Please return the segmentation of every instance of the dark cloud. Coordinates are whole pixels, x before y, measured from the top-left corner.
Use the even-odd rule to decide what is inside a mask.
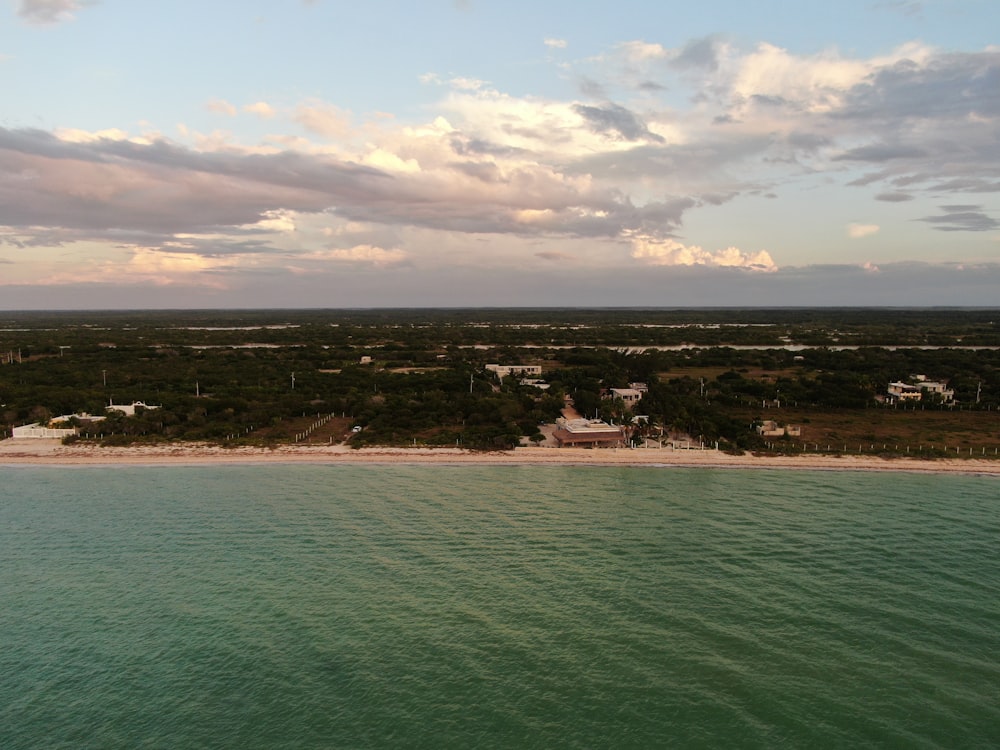
[[[750,98],[753,104],[770,107],[782,107],[788,105],[789,101],[783,97],[776,96],[753,94]]]
[[[896,144],[878,143],[849,150],[833,157],[833,161],[846,161],[883,162],[896,159],[910,159],[922,157],[926,152],[920,149]]]
[[[920,14],[924,7],[924,0],[886,0],[876,4],[875,7],[881,9],[886,9],[907,16],[916,16]]]
[[[716,71],[719,66],[719,41],[715,36],[689,41],[671,61],[671,67],[683,69],[696,69],[710,71]]]
[[[645,92],[659,92],[666,91],[667,87],[655,81],[649,80],[640,82],[637,86],[638,89]]]
[[[502,175],[501,171],[497,165],[491,162],[455,162],[449,165],[451,168],[475,178],[485,183],[494,183],[502,180]]]
[[[946,54],[933,59],[924,66],[907,59],[874,72],[866,81],[853,87],[848,93],[843,107],[836,116],[847,118],[890,119],[912,118],[917,119],[962,118],[975,115],[996,116],[1000,113],[1000,51],[991,50],[986,52]]]
[[[505,157],[514,156],[525,153],[524,149],[504,145],[477,138],[468,138],[457,134],[451,141],[451,146],[457,155],[478,155]]]
[[[930,186],[931,190],[943,192],[991,193],[992,192],[1000,192],[1000,181],[992,181],[980,178],[973,178],[959,178],[937,183]]]
[[[607,98],[606,91],[603,85],[592,79],[584,77],[580,79],[579,86],[580,92],[586,97],[594,99],[603,99]]]
[[[894,191],[892,192],[886,192],[880,193],[875,196],[876,200],[887,202],[904,202],[913,200],[914,198],[913,194],[902,192]]]
[[[650,141],[663,144],[664,140],[661,136],[651,132],[642,120],[632,112],[619,105],[610,103],[602,107],[597,107],[579,104],[573,106],[574,111],[586,120],[593,131],[604,134],[617,134],[621,139],[629,141]]]
[[[618,191],[587,181],[568,180],[555,168],[529,162],[504,167],[478,158],[457,160],[437,170],[389,175],[379,170],[326,156],[288,151],[264,154],[230,151],[200,152],[165,141],[143,143],[106,139],[70,143],[43,131],[0,129],[0,172],[8,177],[0,183],[0,224],[18,229],[20,243],[44,236],[66,242],[118,233],[138,235],[140,246],[160,247],[176,234],[221,233],[238,236],[272,232],[256,224],[282,210],[315,214],[327,212],[341,219],[368,222],[382,227],[411,226],[467,233],[615,237],[653,221],[658,203],[639,211]],[[451,140],[453,150],[469,152],[496,150],[488,142],[456,137]],[[679,222],[679,214],[671,213],[667,223]],[[208,252],[200,244],[195,252]]]
[[[829,136],[822,134],[798,131],[790,133],[787,137],[788,144],[798,149],[812,152],[832,144],[832,140]]]
[[[73,13],[87,6],[96,4],[96,0],[20,0],[17,10],[18,16],[31,23],[42,24],[52,24],[71,19]]]
[[[730,167],[738,166],[765,153],[774,142],[771,134],[734,134],[723,137],[711,132],[702,140],[696,139],[684,144],[660,144],[643,143],[623,152],[601,153],[579,159],[565,168],[571,174],[583,173],[616,179],[656,178],[662,180],[674,179],[681,185],[697,179],[702,185],[707,177],[717,175]],[[728,180],[714,192],[733,187]],[[738,183],[745,190],[747,183]],[[682,187],[685,192],[691,189]]]
[[[991,231],[1000,228],[1000,222],[984,213],[981,206],[975,205],[949,205],[941,207],[945,214],[925,217],[919,220],[931,224],[940,231],[972,231],[976,232]]]

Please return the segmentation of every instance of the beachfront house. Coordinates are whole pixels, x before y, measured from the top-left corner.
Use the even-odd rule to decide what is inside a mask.
[[[616,447],[625,444],[626,438],[624,430],[620,427],[606,423],[601,420],[559,418],[556,423],[557,427],[553,435],[559,447]]]
[[[797,437],[801,437],[801,427],[797,425],[780,425],[774,420],[765,420],[755,426],[757,434],[763,437],[785,437],[783,436]]]
[[[95,416],[85,413],[80,413],[69,415],[64,415],[50,419],[47,423],[37,422],[14,427],[12,431],[12,438],[41,439],[61,439],[65,437],[78,434],[78,429],[75,424],[81,422],[96,422],[104,420],[104,416]]]
[[[106,411],[117,411],[122,413],[126,416],[135,416],[137,409],[144,410],[154,410],[162,408],[157,405],[148,405],[141,401],[133,401],[130,405],[118,404],[114,404],[112,399],[106,409]]]

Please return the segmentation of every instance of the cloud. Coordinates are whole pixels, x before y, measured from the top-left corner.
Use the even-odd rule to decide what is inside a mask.
[[[342,138],[349,134],[351,129],[351,114],[331,104],[315,101],[302,103],[296,108],[293,119],[305,128],[309,132],[333,139]]]
[[[833,157],[833,161],[852,161],[883,162],[896,159],[912,159],[924,156],[927,151],[910,146],[904,146],[897,144],[873,144],[855,148]]]
[[[271,118],[275,116],[275,111],[271,105],[266,102],[258,101],[259,102],[243,106],[243,111],[257,115],[263,118]]]
[[[545,46],[554,49],[564,49],[568,47],[568,43],[565,39],[551,38],[546,38],[543,42]]]
[[[879,232],[880,228],[878,225],[870,224],[866,224],[852,223],[847,226],[847,233],[850,238],[854,239],[858,239],[874,235]]]
[[[449,84],[454,88],[458,90],[469,91],[476,91],[481,89],[488,84],[487,82],[477,79],[462,77],[458,77],[450,79]]]
[[[646,237],[637,237],[633,240],[632,257],[656,266],[700,266],[738,268],[751,271],[774,272],[779,269],[768,252],[763,250],[755,253],[745,253],[734,246],[714,252],[707,251],[698,246],[687,246],[673,239],[656,240]]]
[[[725,49],[715,37],[707,37],[689,42],[671,59],[671,66],[678,68],[693,68],[714,71],[718,69],[720,62],[720,56]]]
[[[849,58],[832,51],[802,56],[765,44],[745,52],[719,39],[708,37],[674,48],[643,42],[627,42],[598,59],[564,64],[568,81],[587,84],[592,94],[581,99],[509,94],[484,81],[458,76],[426,79],[440,85],[421,119],[360,118],[330,102],[310,99],[279,115],[290,116],[299,127],[266,136],[262,142],[242,143],[230,131],[182,132],[178,142],[151,132],[0,129],[0,224],[13,228],[3,241],[26,248],[88,241],[205,257],[272,258],[283,269],[290,263],[394,267],[413,257],[445,267],[443,246],[454,242],[449,262],[500,266],[515,254],[542,268],[558,265],[609,267],[620,263],[623,243],[630,244],[635,267],[775,270],[771,254],[730,248],[711,251],[675,240],[692,211],[728,211],[743,198],[776,195],[789,183],[808,188],[821,178],[827,184],[872,185],[876,201],[896,203],[933,196],[989,193],[1000,190],[1000,156],[996,148],[999,53],[944,53],[913,44],[877,58]],[[948,206],[920,220],[941,231],[983,231],[997,227],[991,211],[965,197],[934,198]],[[322,227],[368,226],[329,249]],[[231,117],[239,112],[227,100],[213,99],[206,108]],[[271,105],[261,101],[241,109],[264,116],[275,114]],[[851,237],[871,236],[875,223],[847,229]],[[229,266],[213,265],[209,270],[220,275]]]
[[[638,116],[620,105],[610,104],[600,107],[578,104],[573,106],[573,110],[586,120],[595,132],[614,135],[628,141],[649,140],[661,143],[665,142],[663,137],[651,132]]]
[[[96,3],[96,0],[20,0],[17,11],[18,16],[30,23],[37,24],[54,24],[74,19],[74,13]]]
[[[209,111],[228,116],[236,116],[237,110],[235,106],[225,100],[219,99],[213,99],[206,103],[206,107]]]
[[[916,16],[920,14],[924,7],[924,0],[886,0],[883,2],[877,3],[874,7],[881,9],[885,9],[899,13],[905,16]]]
[[[332,249],[309,254],[307,258],[318,260],[329,260],[354,264],[371,266],[377,268],[388,268],[406,263],[409,258],[406,252],[397,248],[386,249],[370,245],[360,245],[345,249]]]
[[[535,253],[535,256],[544,260],[549,261],[556,262],[569,261],[573,260],[573,256],[564,252],[554,251],[542,251]]]
[[[934,225],[935,229],[942,231],[968,231],[979,232],[1000,229],[1000,222],[986,214],[979,205],[948,205],[940,207],[946,213],[938,215],[925,217],[919,220]]]

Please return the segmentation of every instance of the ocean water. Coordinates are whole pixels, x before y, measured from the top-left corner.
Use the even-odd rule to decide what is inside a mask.
[[[984,748],[1000,746],[1000,481],[989,477],[822,472],[576,467],[272,466],[0,468],[0,748],[490,748],[815,747]]]

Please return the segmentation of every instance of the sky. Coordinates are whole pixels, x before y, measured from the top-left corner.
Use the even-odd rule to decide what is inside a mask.
[[[606,306],[1000,305],[1000,4],[994,0],[731,1],[449,0],[343,2],[331,0],[0,0],[0,309],[136,309],[140,308]]]

